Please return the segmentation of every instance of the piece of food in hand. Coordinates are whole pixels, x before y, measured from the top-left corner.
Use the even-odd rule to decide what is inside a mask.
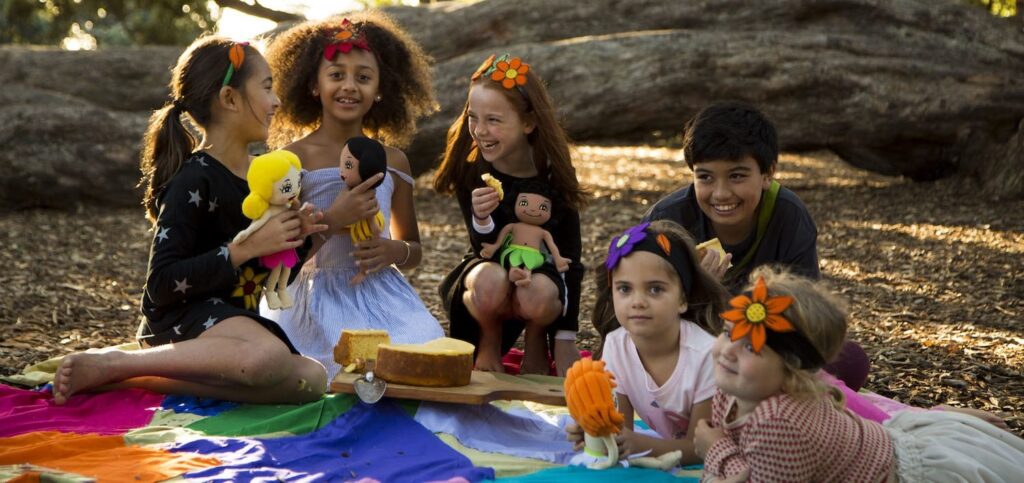
[[[420,344],[384,344],[379,346],[374,372],[375,376],[392,383],[432,387],[452,387],[469,385],[471,379],[473,364],[474,345],[457,339],[443,337]]]
[[[489,173],[484,173],[481,177],[487,186],[493,188],[498,194],[500,200],[504,199],[504,194],[501,181],[495,178]]]
[[[391,343],[387,330],[343,330],[340,338],[334,349],[334,360],[344,367],[345,372],[365,372],[367,362],[376,359],[379,345]]]
[[[712,250],[718,252],[720,259],[724,259],[727,253],[722,246],[720,241],[718,238],[714,238],[695,246],[699,259],[703,259],[708,252],[708,250]],[[732,266],[731,262],[729,266]]]

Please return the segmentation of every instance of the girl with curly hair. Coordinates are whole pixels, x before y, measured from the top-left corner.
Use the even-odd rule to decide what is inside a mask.
[[[406,145],[414,133],[417,119],[435,110],[428,56],[398,25],[379,11],[365,11],[338,18],[302,23],[281,34],[269,47],[267,58],[278,81],[274,86],[283,103],[272,125],[271,145],[297,153],[305,169],[302,197],[324,211],[327,235],[314,243],[315,256],[304,265],[297,282],[288,287],[295,304],[291,309],[278,311],[262,307],[261,313],[278,322],[301,352],[322,362],[332,378],[340,368],[331,355],[342,329],[386,329],[394,343],[417,343],[444,336],[442,328],[398,269],[411,269],[420,263],[422,251],[413,201],[413,182],[409,160],[399,148]],[[387,174],[375,175],[349,190],[339,172],[343,148],[348,140],[364,136],[376,139],[386,146]],[[353,244],[347,226],[375,215],[378,210],[384,214],[385,230],[379,237]],[[369,275],[358,284],[350,286],[349,280],[362,271]]]

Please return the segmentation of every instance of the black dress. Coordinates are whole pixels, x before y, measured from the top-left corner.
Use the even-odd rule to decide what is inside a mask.
[[[478,256],[483,243],[494,243],[498,234],[505,225],[515,221],[514,206],[521,184],[530,181],[543,181],[541,177],[521,178],[505,174],[495,170],[486,170],[502,183],[504,196],[498,208],[491,214],[495,227],[489,234],[478,234],[472,225],[471,190],[485,186],[481,178],[475,177],[477,185],[457,190],[456,197],[460,207],[471,245],[463,259],[445,278],[439,286],[439,292],[450,322],[450,336],[477,345],[480,335],[479,324],[469,313],[462,300],[465,289],[465,277],[477,265],[486,261]],[[582,250],[580,214],[556,200],[550,222],[550,233],[562,256],[571,259],[568,272],[559,273],[551,263],[545,263],[531,272],[549,277],[558,288],[564,312],[548,327],[549,346],[555,333],[561,330],[577,332],[581,289],[585,268],[581,261]],[[522,321],[513,319],[502,322],[502,354],[506,353],[515,343],[525,326]]]
[[[146,283],[142,299],[143,318],[137,334],[140,342],[153,346],[193,339],[222,320],[242,315],[261,324],[282,340],[293,353],[297,352],[282,329],[274,322],[259,315],[259,299],[269,270],[260,266],[258,257],[248,261],[236,269],[232,265],[227,244],[252,222],[242,214],[241,203],[249,193],[248,184],[207,153],[199,152],[192,154],[158,196],[158,218],[154,227]],[[309,239],[299,250],[300,261],[309,252]]]

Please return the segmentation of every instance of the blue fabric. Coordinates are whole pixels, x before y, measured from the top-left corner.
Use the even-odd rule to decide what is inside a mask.
[[[471,482],[494,478],[494,470],[490,468],[477,468],[464,456],[448,446],[430,432],[414,421],[396,404],[388,400],[383,400],[375,405],[358,404],[326,426],[306,435],[273,439],[224,438],[203,438],[172,446],[171,452],[194,452],[217,457],[224,462],[223,466],[189,473],[184,477],[208,481],[250,481],[254,480],[289,481],[332,481],[355,480],[368,477],[381,481],[434,481],[462,477]]]
[[[234,409],[240,405],[237,403],[207,398],[199,398],[191,396],[167,395],[161,405],[161,409],[182,413],[194,414],[200,416],[214,416],[229,410]]]
[[[638,482],[651,483],[663,482],[680,483],[699,482],[699,478],[683,477],[677,477],[667,472],[652,469],[616,467],[604,470],[592,470],[582,467],[569,466],[563,467],[550,468],[526,475],[500,479],[501,482],[546,483],[587,482],[602,483]]]
[[[483,451],[536,459],[559,464],[567,464],[575,453],[572,444],[567,441],[564,427],[569,415],[564,415],[556,422],[550,422],[533,412],[512,410],[506,412],[489,404],[479,406],[423,402],[415,416],[416,421],[432,432],[453,434],[464,446]]]

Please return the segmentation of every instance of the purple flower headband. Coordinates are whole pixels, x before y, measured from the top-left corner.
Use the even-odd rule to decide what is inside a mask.
[[[694,275],[693,267],[685,246],[680,247],[673,243],[669,237],[662,233],[649,232],[650,222],[645,222],[627,229],[622,235],[613,238],[610,244],[605,264],[610,278],[612,272],[621,260],[628,255],[636,251],[644,251],[652,253],[665,259],[674,267],[680,278],[684,292],[688,298],[692,288]]]

